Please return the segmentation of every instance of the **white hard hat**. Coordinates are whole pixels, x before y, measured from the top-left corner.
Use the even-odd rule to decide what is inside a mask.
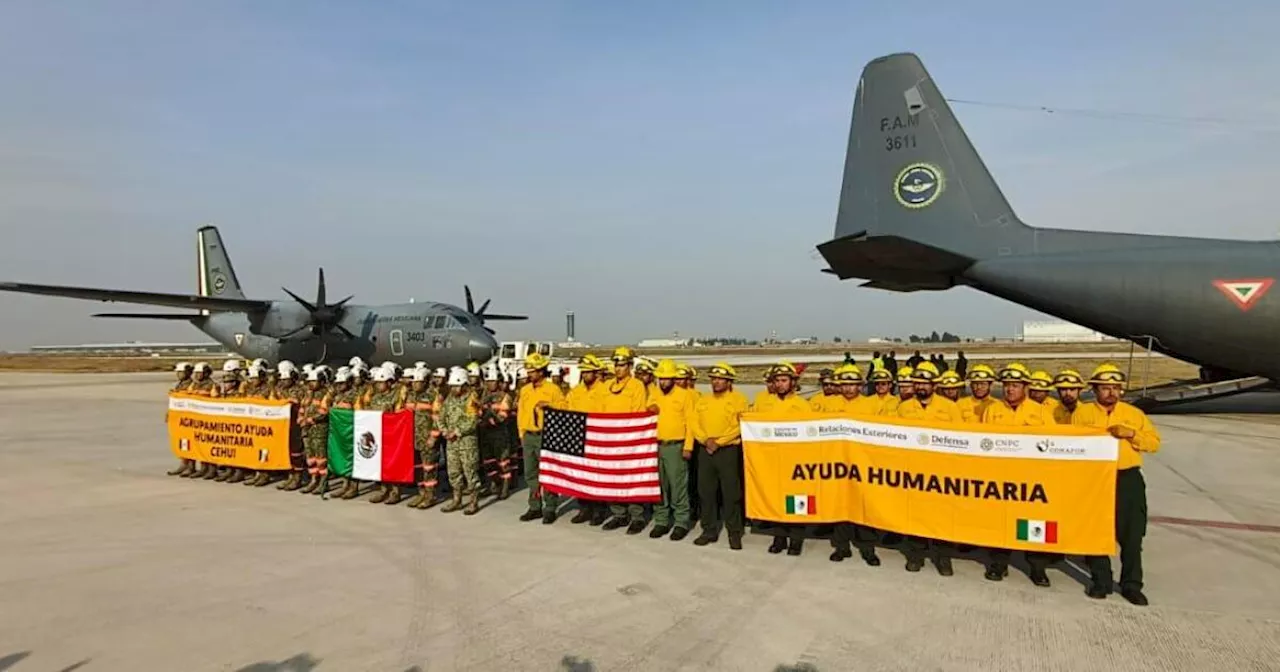
[[[445,368],[437,368],[432,372],[432,376],[436,378],[443,378],[447,377],[448,373]]]
[[[483,377],[485,381],[498,381],[501,377],[497,367],[493,365],[484,367],[483,372]]]
[[[269,365],[266,359],[261,358],[253,359],[250,365],[251,368],[255,368],[266,369]]]
[[[304,363],[302,367],[302,372],[308,374],[315,368],[314,364],[310,363]]]
[[[351,364],[350,367],[353,372],[358,371],[369,371],[369,365],[362,361],[355,363]]]
[[[411,372],[411,377],[414,382],[423,382],[429,380],[429,371],[425,368],[416,368],[416,367],[408,371]]]
[[[347,382],[351,380],[353,373],[350,367],[344,366],[338,368],[335,374],[334,379],[335,382]]]
[[[384,368],[389,370],[393,370],[401,367],[393,361],[390,360],[382,362],[379,366],[379,368]]]
[[[191,370],[193,367],[191,363],[187,362],[179,362],[175,364],[174,371],[177,372],[183,372]]]
[[[389,382],[393,380],[393,374],[389,369],[380,367],[372,370],[372,380],[375,382]]]
[[[205,362],[197,362],[193,367],[193,372],[203,372],[207,373],[211,371],[211,368],[209,364]]]
[[[468,376],[465,369],[458,367],[453,367],[449,373],[447,384],[450,386],[457,386],[466,385]]]
[[[309,381],[325,381],[328,376],[328,370],[323,367],[313,367],[311,370],[307,371],[306,378]]]
[[[427,362],[423,361],[418,361],[414,363],[414,368],[419,369],[427,369]]]
[[[291,361],[283,360],[278,364],[277,369],[278,374],[283,377],[291,376],[297,374],[297,368]]]
[[[403,379],[411,379],[414,373],[418,369],[412,368],[408,368],[403,370],[401,377]]]
[[[358,356],[354,356],[349,360],[348,365],[353,368],[364,365],[364,361]]]
[[[236,359],[229,359],[224,362],[222,369],[223,372],[235,372],[240,370],[240,361]]]
[[[247,369],[247,377],[251,379],[255,379],[260,377],[264,370],[258,367],[252,366]]]

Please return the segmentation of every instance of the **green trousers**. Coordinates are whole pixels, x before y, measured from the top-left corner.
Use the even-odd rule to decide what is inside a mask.
[[[719,536],[722,523],[730,535],[740,537],[744,532],[744,520],[743,501],[744,497],[742,453],[740,443],[730,446],[722,446],[713,454],[709,454],[704,450],[698,457],[698,479],[700,507],[700,518],[703,534],[712,537]],[[717,495],[722,502],[717,506]]]
[[[659,443],[659,475],[662,498],[661,503],[654,505],[653,524],[658,527],[673,526],[689,530],[691,526],[691,513],[688,482],[689,478],[688,464],[683,455],[684,441],[668,441]]]
[[[1148,516],[1145,480],[1138,466],[1117,471],[1115,522],[1121,568],[1119,585],[1121,589],[1143,589],[1142,542],[1147,528]],[[1090,556],[1087,562],[1094,581],[1107,588],[1113,587],[1113,580],[1110,556]]]
[[[530,432],[524,435],[522,445],[523,454],[524,476],[530,490],[529,499],[529,511],[555,511],[559,504],[559,495],[542,490],[539,486],[539,460],[542,443],[542,434]]]

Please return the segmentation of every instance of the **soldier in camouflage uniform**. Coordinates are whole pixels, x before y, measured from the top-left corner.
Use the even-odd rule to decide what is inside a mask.
[[[186,392],[192,383],[192,365],[186,361],[176,364],[174,370],[177,379],[170,391],[177,393]],[[171,476],[179,476],[186,477],[194,470],[195,464],[192,459],[180,458],[179,466],[165,473]],[[166,411],[166,424],[169,417]]]
[[[271,399],[272,389],[267,380],[267,367],[264,360],[256,360],[250,365],[245,378],[241,385],[238,396],[253,399]],[[243,485],[251,487],[261,487],[270,483],[272,476],[270,471],[264,470],[252,471],[252,477],[245,480]]]
[[[308,391],[298,380],[298,370],[294,364],[286,360],[280,362],[277,368],[278,381],[272,390],[272,399],[292,401],[295,423],[300,422]],[[303,450],[300,431],[296,432],[291,431],[289,446],[292,469],[288,478],[277,488],[286,491],[294,491],[302,487],[305,462],[305,454]]]
[[[329,485],[328,480],[327,451],[329,420],[328,415],[332,400],[332,392],[328,389],[329,369],[324,366],[313,368],[307,377],[308,394],[303,406],[299,413],[299,424],[302,431],[305,456],[310,482],[301,492],[305,494],[327,495]]]
[[[389,367],[378,367],[372,371],[373,389],[358,402],[356,409],[386,412],[394,412],[401,409],[401,396],[396,386],[393,370]],[[369,501],[376,504],[381,503],[394,504],[399,502],[401,496],[398,486],[381,482],[378,487],[378,491]]]
[[[358,400],[363,394],[362,389],[357,386],[353,370],[348,367],[340,367],[335,373],[331,391],[330,409],[354,409]],[[343,499],[353,499],[359,495],[359,483],[353,478],[344,478],[335,484],[334,488],[339,493],[334,496]],[[326,459],[327,457],[327,443],[326,445]]]
[[[439,454],[438,445],[440,433],[435,426],[436,403],[437,392],[429,386],[430,371],[424,366],[411,369],[412,377],[411,386],[403,402],[403,407],[414,412],[414,445],[419,454],[421,477],[417,496],[411,499],[406,505],[412,508],[426,509],[435,504],[438,481]]]
[[[466,371],[460,368],[454,368],[448,377],[449,395],[442,403],[438,421],[438,429],[447,442],[447,469],[452,492],[451,501],[440,509],[446,513],[462,509],[462,497],[464,493],[469,497],[464,515],[473,515],[478,512],[479,484],[479,453],[476,434],[478,413],[466,384]]]
[[[186,392],[192,395],[215,398],[220,396],[219,388],[212,379],[212,370],[208,363],[200,362],[193,366],[192,380]],[[194,471],[182,476],[186,478],[202,478],[208,480],[215,478],[217,473],[215,464],[196,462],[196,467]]]
[[[511,460],[512,456],[511,421],[514,417],[514,407],[511,395],[501,387],[501,376],[494,365],[484,371],[484,391],[478,399],[479,415],[478,439],[486,480],[497,488],[498,500],[504,500],[510,495],[512,477]]]
[[[240,390],[243,382],[241,376],[242,371],[240,359],[229,359],[224,362],[222,370],[222,379],[219,385],[219,396],[225,398],[232,398],[240,396]],[[214,480],[221,482],[236,483],[244,481],[248,475],[246,471],[240,467],[220,467]]]

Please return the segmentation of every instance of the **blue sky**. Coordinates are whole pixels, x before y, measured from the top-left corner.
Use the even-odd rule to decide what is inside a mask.
[[[955,111],[1020,216],[1034,225],[1239,238],[1275,238],[1280,228],[1271,200],[1279,123],[1280,44],[1272,38],[1280,6],[1264,2],[1200,3],[941,3],[762,2],[90,2],[57,2],[10,1],[0,9],[0,219],[8,236],[0,252],[0,279],[169,291],[194,291],[194,228],[207,222],[219,225],[247,292],[254,297],[282,297],[281,284],[305,296],[314,293],[315,266],[325,266],[331,292],[371,303],[432,299],[461,302],[464,281],[499,311],[528,313],[530,322],[502,324],[501,337],[560,337],[565,309],[576,310],[579,338],[613,343],[669,334],[869,336],[945,329],[971,335],[1011,335],[1032,312],[967,290],[909,296],[861,289],[826,276],[814,247],[831,236],[854,86],[865,61],[894,51],[917,51],[948,97],[1250,121],[1225,125],[1135,123],[957,105]],[[0,309],[23,314],[0,334],[0,347],[125,339],[200,340],[186,325],[119,323],[88,318],[100,304],[5,294]]]

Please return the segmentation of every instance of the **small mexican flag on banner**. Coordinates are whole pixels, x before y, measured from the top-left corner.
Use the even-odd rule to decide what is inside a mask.
[[[790,515],[816,515],[816,498],[811,495],[788,495],[786,498],[786,512]]]
[[[394,483],[413,483],[414,477],[413,411],[408,410],[391,413],[338,408],[330,410],[328,444],[329,471],[334,474],[366,481]]]
[[[1056,544],[1058,540],[1058,523],[1054,521],[1019,519],[1017,523],[1017,540],[1030,543],[1051,544]]]

